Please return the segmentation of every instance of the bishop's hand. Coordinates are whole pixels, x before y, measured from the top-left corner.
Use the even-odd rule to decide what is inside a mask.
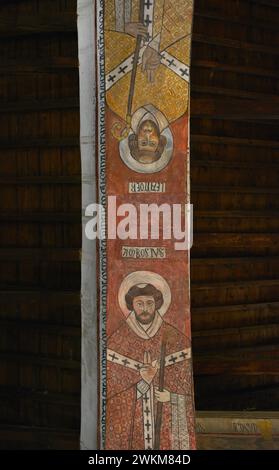
[[[152,362],[151,359],[151,355],[149,351],[145,352],[144,353],[143,367],[140,370],[140,374],[143,380],[149,384],[149,386],[152,382],[157,373],[159,367],[158,362],[157,360],[156,360]]]
[[[161,57],[158,51],[149,46],[147,46],[143,54],[142,61],[142,68],[143,72],[146,72],[148,81],[152,83],[155,81],[155,73],[161,62]]]
[[[138,37],[136,36],[141,36],[145,39],[147,39],[148,34],[147,27],[142,24],[143,23],[139,23],[133,22],[135,23],[126,23],[125,26],[125,32],[130,35],[136,38]]]
[[[165,403],[170,402],[171,396],[170,392],[168,390],[164,389],[163,391],[159,391],[159,390],[156,386],[155,391],[155,396],[156,400],[162,403]]]

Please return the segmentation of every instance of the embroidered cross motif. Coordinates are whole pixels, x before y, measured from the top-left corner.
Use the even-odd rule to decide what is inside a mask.
[[[118,360],[118,357],[113,353],[114,354],[109,354],[110,358],[111,356],[112,361]]]
[[[124,360],[122,360],[123,365],[125,366],[131,363],[126,359]]]
[[[150,27],[148,26],[152,24],[152,22],[150,19],[150,17],[148,14],[144,20],[144,22],[145,26]]]
[[[119,68],[119,75],[121,73],[125,74],[125,72],[128,67],[128,65],[124,66],[125,67],[121,66]]]
[[[175,63],[174,59],[169,60],[171,59],[167,59],[167,61],[169,64],[169,66],[175,65]]]
[[[110,75],[108,79],[108,81],[114,83],[115,79],[116,79],[116,75]]]
[[[169,362],[172,362],[173,364],[177,361],[177,357],[173,356],[169,359]]]
[[[178,70],[182,73],[181,74],[182,77],[190,75],[189,74],[189,73],[187,69],[183,69],[181,68]]]
[[[149,399],[147,395],[145,393],[143,400],[146,404],[149,403]]]
[[[148,419],[146,423],[145,424],[146,429],[147,427],[148,433],[151,426],[151,424]]]
[[[145,7],[149,10],[153,3],[149,0],[147,0],[144,4]]]
[[[144,411],[144,412],[147,416],[147,418],[150,414],[150,410],[151,411],[148,407],[149,406],[147,406]]]
[[[151,441],[152,440],[150,436],[150,434],[148,434],[146,438],[146,439],[148,443],[149,445]],[[150,449],[150,447],[147,448]]]

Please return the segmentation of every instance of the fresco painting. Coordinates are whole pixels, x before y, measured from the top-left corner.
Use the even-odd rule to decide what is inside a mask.
[[[105,305],[100,316],[100,333],[102,337],[100,385],[100,444],[103,449],[186,450],[195,448],[195,432],[191,342],[189,275],[189,251],[176,251],[171,240],[109,240],[100,249],[100,266],[105,265],[106,273],[100,285],[101,304]],[[105,153],[99,157],[99,177],[104,182],[105,196],[117,196],[117,204],[128,203],[138,206],[143,203],[170,204],[189,202],[189,104],[190,56],[193,10],[193,0],[108,0],[98,3],[97,17],[99,21],[98,33],[102,58],[98,72],[104,75],[104,111],[99,98],[99,111],[105,116]]]

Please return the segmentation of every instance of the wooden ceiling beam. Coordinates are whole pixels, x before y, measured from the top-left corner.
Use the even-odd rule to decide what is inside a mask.
[[[206,143],[210,143],[224,145],[249,146],[247,147],[279,148],[279,141],[267,140],[252,139],[246,138],[229,137],[209,135],[193,134],[191,137],[191,142]],[[195,159],[192,159],[192,163],[195,163]],[[0,146],[1,148],[1,143]]]
[[[248,0],[249,3],[261,5],[265,6],[269,6],[278,9],[279,7],[278,0]]]
[[[4,362],[9,363],[21,363],[29,364],[33,366],[49,367],[53,367],[56,369],[68,369],[77,371],[79,373],[81,366],[80,360],[69,360],[54,356],[49,356],[37,354],[31,354],[23,353],[21,350],[20,353],[16,353],[13,351],[7,351],[5,352],[0,352],[0,358],[2,365]]]
[[[209,86],[197,85],[193,84],[191,87],[192,100],[195,97],[201,98],[201,95],[207,94],[205,95],[222,96],[240,98],[255,100],[263,100],[265,99],[269,101],[274,101],[279,102],[279,97],[278,95],[255,92],[245,91],[247,90],[224,88],[216,86]]]
[[[250,187],[246,185],[244,186],[238,186],[240,185],[232,186],[233,185],[221,186],[217,185],[213,186],[204,185],[200,185],[193,184],[191,187],[191,194],[198,193],[198,194],[205,193],[216,193],[221,194],[225,193],[257,194],[279,194],[279,187]],[[1,183],[1,178],[0,181]]]
[[[225,16],[216,12],[215,10],[210,10],[210,7],[206,10],[200,10],[198,4],[194,13],[194,17],[210,20],[221,21],[219,22],[225,23],[241,25],[258,29],[270,30],[274,30],[278,33],[278,24],[275,22],[260,21],[255,19],[236,15],[237,16],[229,15]]]
[[[13,211],[0,211],[0,215],[1,221],[10,222],[8,221],[17,222],[23,221],[26,222],[28,221],[33,223],[44,222],[50,222],[73,223],[81,223],[81,219],[82,215],[81,211],[71,211],[59,212],[51,210],[39,211],[26,210],[17,212]]]
[[[279,219],[279,211],[264,211],[256,210],[258,211],[253,210],[249,211],[231,210],[222,210],[218,211],[206,210],[195,210],[196,217],[216,218],[220,219],[221,218],[262,218],[260,219],[269,218],[274,218]]]
[[[72,13],[64,12],[58,12],[55,16],[52,12],[48,15],[44,14],[45,15],[39,14],[21,15],[9,20],[2,15],[0,19],[0,37],[16,37],[26,35],[57,33],[77,33],[77,15]]]
[[[278,106],[277,102],[268,101],[264,100],[258,101],[234,99],[233,98],[227,99],[210,98],[206,99],[201,99],[193,98],[191,101],[191,118],[200,118],[240,120],[242,121],[253,120],[261,120],[265,119],[272,120],[279,120],[279,115]]]
[[[196,68],[206,69],[210,69],[212,74],[213,73],[221,71],[229,72],[246,75],[268,77],[275,78],[279,80],[279,74],[277,70],[262,68],[258,67],[246,66],[232,64],[228,64],[211,60],[202,60],[193,58],[191,65],[192,65],[192,71]]]
[[[81,331],[80,325],[75,326],[71,326],[63,324],[53,324],[42,322],[33,322],[28,320],[24,321],[18,319],[16,320],[6,320],[0,318],[0,327],[6,329],[10,331],[18,331],[27,330],[34,331],[40,334],[49,335],[60,336],[58,337],[65,336],[76,337],[81,338]]]
[[[196,376],[217,376],[227,375],[231,376],[238,375],[245,376],[243,375],[251,376],[256,375],[277,376],[279,373],[279,358],[272,357],[263,359],[260,356],[260,347],[257,347],[258,358],[251,359],[247,359],[244,357],[229,358],[223,355],[221,356],[210,356],[206,358],[202,358],[196,354],[195,356],[193,365],[194,367],[194,372]]]
[[[3,101],[0,102],[0,114],[12,113],[31,112],[35,111],[38,112],[42,112],[55,110],[56,111],[68,109],[79,109],[79,98],[53,98],[51,99],[40,99],[36,100],[32,99],[28,100],[19,100],[11,102]]]
[[[210,255],[210,249],[214,249],[222,250],[226,249],[229,254],[232,249],[246,249],[246,254],[258,248],[268,250],[269,254],[276,252],[278,256],[279,244],[279,233],[242,233],[244,232],[236,233],[227,233],[221,232],[219,233],[195,233],[194,240],[194,245],[192,249],[197,256],[199,256],[199,250],[208,250],[208,255]],[[219,251],[220,255],[222,255],[224,251]],[[199,217],[197,213],[195,217]]]
[[[80,394],[54,393],[47,390],[37,390],[20,387],[13,387],[0,385],[0,395],[1,399],[10,400],[33,400],[37,402],[57,404],[64,406],[80,406]]]
[[[7,303],[12,304],[19,302],[26,304],[30,302],[33,306],[37,303],[48,301],[49,302],[55,302],[55,306],[65,306],[69,305],[74,306],[80,306],[80,291],[72,291],[52,290],[48,289],[34,290],[14,290],[0,289],[0,300],[3,306],[7,304]]]
[[[20,186],[23,185],[28,185],[26,186],[35,185],[76,185],[81,186],[81,176],[66,176],[64,175],[60,176],[56,175],[50,176],[40,176],[42,175],[34,176],[12,176],[8,175],[6,176],[0,176],[0,185],[4,186],[7,185],[11,186],[16,185]]]
[[[26,248],[14,247],[10,248],[8,247],[6,248],[0,248],[0,260],[13,262],[14,261],[33,261],[31,262],[46,261],[47,263],[56,262],[60,263],[80,261],[81,253],[79,249],[62,248],[51,248],[47,247],[35,248]]]
[[[279,162],[277,163],[273,161],[271,162],[257,161],[231,160],[214,160],[207,158],[196,158],[191,161],[191,167],[199,167],[224,168],[254,168],[259,169],[264,168],[269,171],[273,169],[275,171],[279,170]],[[228,145],[226,139],[232,139],[230,138],[221,138],[222,142],[219,140],[220,138],[216,136],[204,136],[201,135],[197,136],[193,136],[192,142],[199,143],[207,143],[211,145]],[[234,143],[230,144],[233,145],[240,145],[239,139],[236,139],[236,144]],[[244,140],[243,144],[244,146],[248,145],[246,139],[241,139],[242,142]],[[271,148],[277,148],[276,142],[271,144]],[[278,187],[276,185],[275,189]],[[263,145],[260,146],[263,147]]]
[[[69,71],[72,70],[78,73],[78,58],[58,56],[52,56],[50,57],[43,57],[28,58],[7,59],[1,58],[0,69],[0,75],[5,75],[9,76],[13,74],[20,74],[42,72],[50,72],[54,70],[65,70]]]
[[[52,444],[51,448],[56,450],[62,440],[63,445],[62,449],[65,450],[67,442],[70,450],[79,449],[79,430],[60,429],[54,428],[34,426],[1,424],[0,427],[0,436],[1,442],[9,442],[15,445],[19,442],[31,444],[33,449],[38,448],[37,445],[41,448],[49,449]]]
[[[61,136],[56,138],[51,137],[47,138],[32,138],[32,137],[24,139],[18,139],[12,138],[4,140],[0,140],[0,151],[6,149],[23,149],[30,148],[28,149],[35,148],[54,148],[75,147],[79,147],[80,145],[79,137],[65,137]]]
[[[268,333],[273,333],[275,341],[278,336],[279,326],[279,311],[277,312],[278,318],[278,323],[261,324],[249,326],[245,326],[233,327],[229,328],[225,327],[218,329],[196,330],[193,331],[192,336],[194,338],[203,338],[216,337],[216,342],[219,336],[239,336],[237,337],[243,336],[247,333],[255,334],[262,333],[263,335]]]
[[[261,44],[249,42],[242,41],[220,37],[211,37],[203,34],[193,33],[193,43],[199,43],[230,48],[235,49],[241,49],[247,52],[257,52],[265,54],[275,55],[275,56],[279,55],[279,49],[275,47],[271,46],[266,46]]]

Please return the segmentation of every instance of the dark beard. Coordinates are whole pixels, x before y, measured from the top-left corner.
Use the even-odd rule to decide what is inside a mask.
[[[141,315],[137,315],[135,311],[136,320],[141,324],[146,325],[153,322],[153,321],[155,317],[155,312],[152,314],[147,313],[149,312],[142,312],[142,314]],[[143,317],[144,315],[144,319]]]

